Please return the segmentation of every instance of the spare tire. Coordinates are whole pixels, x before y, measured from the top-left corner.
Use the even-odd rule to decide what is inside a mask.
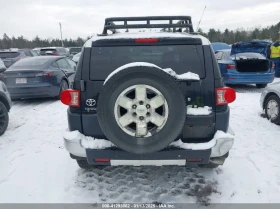
[[[176,79],[170,75],[155,67],[138,66],[136,67],[130,67],[120,71],[113,75],[104,85],[99,95],[97,106],[97,113],[100,126],[106,137],[114,144],[118,147],[128,152],[140,154],[149,153],[159,151],[166,147],[176,139],[177,139],[183,128],[186,116],[186,102]]]

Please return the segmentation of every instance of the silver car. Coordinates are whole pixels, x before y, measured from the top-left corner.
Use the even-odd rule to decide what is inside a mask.
[[[280,81],[269,85],[265,88],[261,95],[261,97],[260,101],[262,109],[264,109],[266,117],[273,123],[280,125]]]

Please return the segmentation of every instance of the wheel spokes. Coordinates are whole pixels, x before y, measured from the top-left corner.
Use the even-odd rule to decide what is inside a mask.
[[[159,127],[163,125],[165,121],[165,118],[157,113],[156,112],[152,114],[150,121],[154,124]]]
[[[165,104],[163,103],[165,102],[163,96],[159,95],[155,97],[150,100],[150,104],[152,108],[156,109]]]
[[[127,109],[131,109],[132,105],[132,100],[125,96],[121,96],[118,101],[118,105],[119,105],[124,108]]]
[[[121,126],[125,127],[129,125],[133,122],[134,122],[132,115],[130,113],[126,113],[126,114],[119,118],[119,122],[121,125]]]
[[[141,101],[145,100],[146,98],[146,92],[147,94],[146,89],[147,88],[143,85],[137,85],[135,89],[135,96],[136,100]]]
[[[139,137],[147,135],[147,123],[144,121],[138,121],[136,124],[136,137]]]

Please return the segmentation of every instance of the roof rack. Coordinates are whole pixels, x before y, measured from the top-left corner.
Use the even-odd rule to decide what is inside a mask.
[[[111,33],[117,33],[117,29],[126,29],[127,33],[129,29],[134,29],[153,28],[161,28],[164,30],[168,29],[170,32],[172,27],[173,28],[173,32],[182,32],[183,27],[184,28],[186,29],[191,33],[195,32],[194,31],[191,18],[190,16],[148,16],[146,17],[117,17],[107,18],[105,19],[105,23],[102,35],[107,35],[108,30],[113,32]],[[164,23],[151,24],[151,21],[162,21],[164,20],[168,20],[169,22],[168,24]],[[137,24],[137,20],[138,21],[146,21],[146,24]],[[115,24],[115,22],[123,22],[123,24]],[[136,22],[136,23],[128,24],[128,20],[130,22]],[[173,22],[176,21],[175,23]]]

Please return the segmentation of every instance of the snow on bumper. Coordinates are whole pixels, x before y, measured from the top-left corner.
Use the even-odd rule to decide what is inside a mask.
[[[211,149],[211,153],[210,157],[219,157],[224,155],[232,148],[234,140],[234,134],[230,127],[228,133],[224,133],[223,131],[217,131],[213,139],[208,142],[204,143],[184,143],[180,140],[174,142],[170,145],[184,149],[198,150],[202,150]]]
[[[102,139],[96,139],[92,137],[85,136],[78,131],[74,131],[70,132],[69,131],[65,131],[63,135],[65,147],[68,152],[76,156],[82,157],[86,157],[86,148],[91,149],[103,149],[114,146],[110,141]]]
[[[234,140],[234,134],[230,127],[227,133],[225,133],[222,131],[217,131],[213,139],[208,142],[204,143],[184,143],[180,140],[174,142],[169,145],[177,147],[184,149],[193,150],[202,150],[211,149],[211,153],[210,157],[219,157],[225,155],[232,148]],[[65,147],[68,152],[76,156],[81,157],[86,157],[86,149],[103,149],[116,146],[109,141],[102,139],[96,139],[92,137],[85,136],[78,131],[74,131],[70,132],[66,130],[63,135]]]

